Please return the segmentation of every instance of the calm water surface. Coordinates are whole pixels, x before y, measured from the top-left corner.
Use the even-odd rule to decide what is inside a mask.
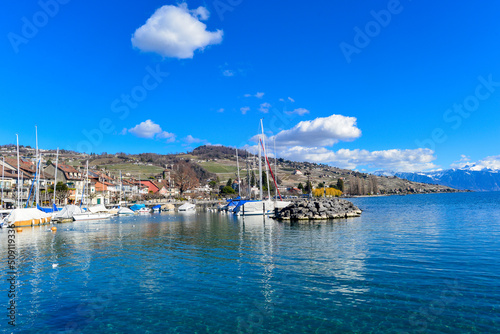
[[[0,230],[2,263],[0,331],[28,333],[409,333],[492,333],[500,331],[500,193],[466,193],[362,198],[352,200],[364,211],[361,218],[301,225],[277,222],[259,217],[242,219],[213,213],[163,214],[117,218],[99,222],[79,222],[59,225],[56,233],[49,232],[47,227],[27,228],[17,236],[18,268],[16,328],[7,324],[7,232]]]

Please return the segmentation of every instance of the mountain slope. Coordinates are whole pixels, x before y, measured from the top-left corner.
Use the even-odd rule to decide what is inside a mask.
[[[384,171],[374,173],[377,175],[386,175],[390,174],[409,181],[436,184],[438,184],[462,190],[485,191],[500,191],[500,172],[496,170],[486,169],[480,169],[473,165],[458,169],[451,169],[439,171],[429,172],[407,173],[409,172],[390,172]]]

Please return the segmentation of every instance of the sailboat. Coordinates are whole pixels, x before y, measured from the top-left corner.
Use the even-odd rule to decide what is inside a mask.
[[[72,216],[75,221],[90,220],[97,220],[106,219],[110,218],[112,214],[109,213],[107,209],[103,205],[99,205],[92,207],[88,208],[87,204],[87,211],[80,213],[76,213]],[[82,194],[82,204],[84,200],[85,189],[88,189],[88,160],[86,166],[86,178],[84,186],[84,190]]]
[[[259,178],[260,200],[256,201],[241,201],[232,211],[237,215],[241,215],[245,216],[252,215],[270,215],[274,213],[275,209],[280,209],[287,206],[292,202],[284,201],[271,200],[269,178],[267,176],[267,183],[268,195],[267,199],[263,199],[262,170],[262,154],[263,154],[266,162],[265,167],[267,175],[271,174],[276,188],[277,190],[277,183],[268,160],[265,145],[265,139],[262,120],[261,118],[260,122],[262,133],[259,137]]]
[[[17,190],[18,194],[17,203],[17,208],[11,211],[4,219],[0,221],[0,225],[14,226],[15,227],[33,226],[50,223],[51,219],[51,214],[46,213],[35,208],[21,208],[21,196],[20,189],[21,185],[20,174],[19,143],[19,139],[16,133],[17,143]]]

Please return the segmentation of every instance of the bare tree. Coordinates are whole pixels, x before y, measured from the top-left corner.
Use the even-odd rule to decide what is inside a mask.
[[[372,194],[376,194],[380,191],[378,191],[378,187],[377,178],[374,176],[371,177],[372,185]]]
[[[182,161],[177,164],[175,173],[174,180],[176,184],[179,189],[181,195],[187,190],[193,189],[199,186],[199,181],[194,170],[193,169],[190,163]]]
[[[70,190],[58,190],[56,194],[56,198],[59,202],[59,204],[64,204],[66,203],[66,199],[69,198],[70,194]]]

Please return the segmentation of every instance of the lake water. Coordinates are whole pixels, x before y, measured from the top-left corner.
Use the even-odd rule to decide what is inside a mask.
[[[26,228],[16,238],[18,273],[15,329],[8,325],[7,311],[8,299],[6,230],[0,230],[2,263],[0,330],[4,332],[41,333],[422,333],[500,332],[500,193],[461,193],[453,194],[419,195],[352,199],[364,212],[360,218],[300,225],[277,222],[259,217],[244,219],[215,213],[163,214],[117,218],[98,222],[79,222],[59,225],[56,233],[48,232],[48,227]]]

